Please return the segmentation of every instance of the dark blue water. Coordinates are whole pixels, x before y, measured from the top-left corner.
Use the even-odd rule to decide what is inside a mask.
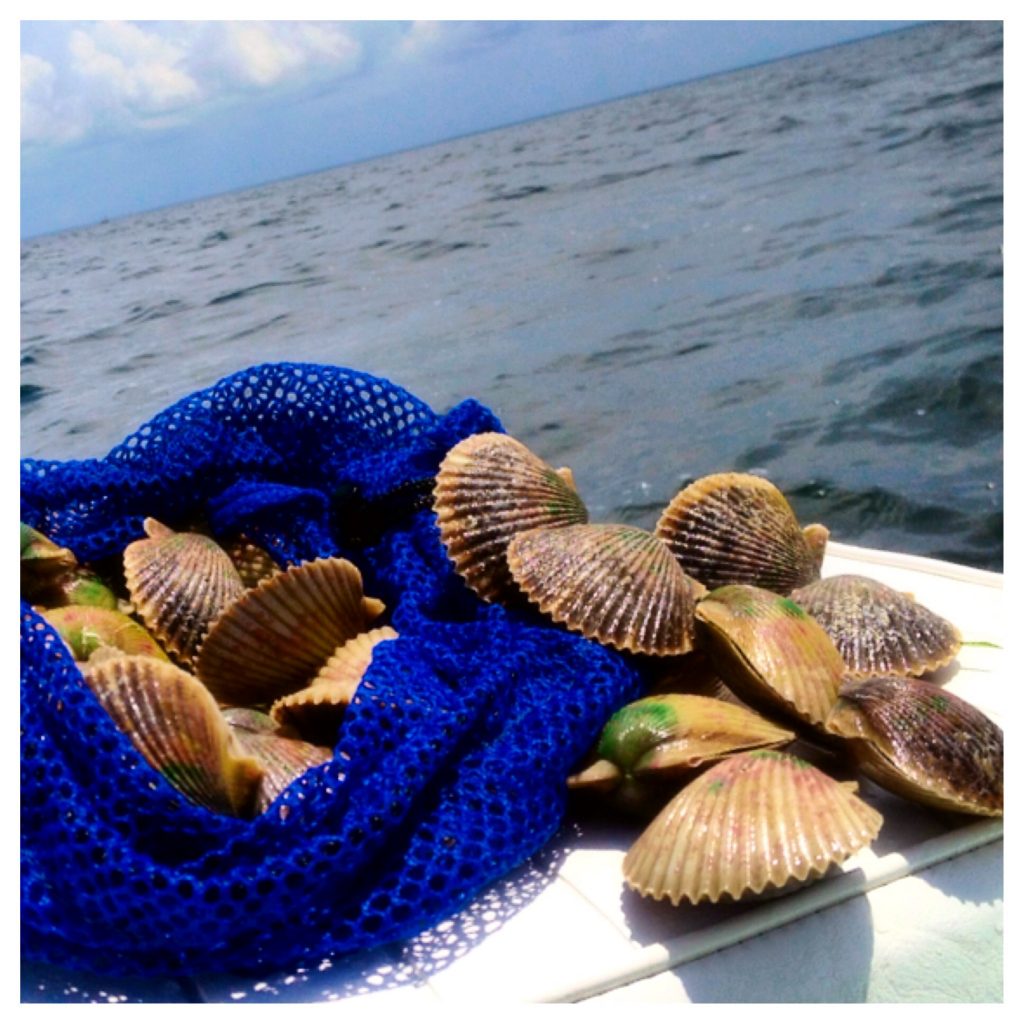
[[[570,465],[594,519],[648,525],[686,479],[724,469],[755,470],[777,482],[805,520],[824,521],[840,541],[920,553],[1001,571],[1003,555],[1002,182],[1002,25],[992,22],[931,25],[347,167],[22,243],[22,455],[49,458],[100,456],[164,406],[236,369],[265,360],[310,360],[354,367],[392,379],[442,411],[468,395],[490,404],[509,430],[551,462]]]

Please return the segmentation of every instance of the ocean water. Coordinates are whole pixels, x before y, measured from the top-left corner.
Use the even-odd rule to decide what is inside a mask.
[[[388,378],[442,411],[469,395],[491,406],[510,432],[555,465],[570,465],[593,519],[649,526],[681,485],[705,473],[738,469],[767,475],[788,495],[802,520],[826,522],[836,540],[922,554],[1001,571],[1003,558],[1002,183],[1002,25],[997,21],[926,26],[295,179],[22,242],[21,455],[57,459],[99,457],[169,403],[238,369],[273,359],[345,365]]]

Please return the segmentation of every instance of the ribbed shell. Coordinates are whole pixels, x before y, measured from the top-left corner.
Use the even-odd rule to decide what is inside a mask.
[[[270,706],[270,714],[275,721],[297,732],[304,740],[333,748],[346,710],[351,702],[354,690],[331,683],[315,683],[280,698]]]
[[[263,813],[283,790],[309,769],[330,761],[333,755],[331,748],[310,744],[294,736],[289,729],[282,727],[268,715],[246,709],[231,708],[223,712],[243,750],[260,762],[264,772],[257,795],[256,812]]]
[[[784,594],[819,577],[828,531],[818,524],[802,530],[789,503],[775,486],[761,477],[738,473],[722,473],[701,478],[680,491],[662,513],[654,532],[666,542],[686,573],[711,589],[734,583],[750,584]]]
[[[398,638],[398,633],[388,625],[361,633],[337,648],[317,674],[311,685],[328,685],[336,687],[351,700],[366,671],[372,662],[375,648],[383,641]]]
[[[961,647],[961,635],[954,625],[907,596],[877,581],[864,576],[849,574],[819,580],[793,592],[791,597],[820,623],[835,643],[847,667],[847,674],[861,678],[895,675],[918,675],[937,669],[951,662]]]
[[[197,674],[220,701],[230,704],[265,704],[302,687],[340,645],[360,633],[384,610],[381,601],[363,596],[362,577],[357,567],[343,558],[327,558],[295,565],[265,580],[239,597],[214,623],[202,645],[197,661]]]
[[[149,518],[144,524],[148,537],[128,544],[124,552],[125,579],[133,604],[148,628],[174,657],[191,670],[201,639],[222,610],[241,595],[245,588],[239,575],[226,552],[211,538],[202,534],[175,532]]]
[[[441,464],[434,489],[434,507],[441,536],[456,570],[482,599],[492,602],[515,592],[505,559],[507,545],[516,534],[540,526],[564,526],[587,522],[587,510],[571,483],[571,474],[554,469],[514,438],[499,433],[483,433],[468,437],[450,449]]]
[[[867,680],[848,680],[842,685],[839,701],[827,724],[828,730],[847,739],[859,769],[883,787],[918,802],[946,810],[989,816],[1003,816],[1003,731],[974,706],[927,680],[893,676]]]
[[[643,895],[673,903],[715,901],[727,896],[737,900],[745,893],[761,894],[767,889],[822,875],[832,864],[839,864],[875,838],[882,827],[881,815],[855,795],[855,784],[840,784],[807,762],[772,750],[737,754],[708,769],[668,803],[626,854],[623,869],[627,885]]]
[[[575,631],[617,649],[657,655],[683,654],[693,647],[695,590],[699,586],[687,578],[666,548],[651,532],[627,525],[587,524],[556,528],[539,528],[515,536],[508,546],[508,564],[516,584],[547,616]]]
[[[697,607],[696,614],[702,649],[707,649],[713,663],[727,685],[745,701],[770,713],[777,709],[816,726],[822,726],[836,699],[844,671],[844,662],[824,629],[791,599],[757,587],[731,584],[711,592]]]
[[[125,732],[147,761],[190,800],[212,811],[245,818],[254,812],[256,794],[264,771],[256,760],[243,751],[207,689],[193,676],[169,663],[137,655],[89,663],[84,673],[85,680],[121,730]]]

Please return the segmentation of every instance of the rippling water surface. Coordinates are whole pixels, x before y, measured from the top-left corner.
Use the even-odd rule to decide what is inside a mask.
[[[1003,554],[1002,367],[1002,27],[990,22],[931,25],[334,170],[22,243],[22,455],[60,459],[100,456],[170,402],[235,370],[267,360],[316,361],[353,367],[389,378],[442,411],[468,395],[491,405],[510,431],[552,462],[570,465],[594,519],[652,526],[659,510],[687,479],[726,468],[763,472],[788,494],[802,519],[824,521],[839,541],[920,553],[1001,571]]]

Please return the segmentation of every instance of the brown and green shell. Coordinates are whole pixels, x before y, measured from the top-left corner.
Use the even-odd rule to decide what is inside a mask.
[[[846,740],[857,768],[879,785],[909,799],[944,810],[987,816],[1003,816],[1003,729],[974,706],[937,685],[919,678],[891,676],[865,680],[849,679],[842,684],[837,704],[827,721],[827,730]]]
[[[836,701],[845,668],[841,656],[822,626],[790,598],[755,586],[737,584],[721,587],[709,593],[697,606],[698,641],[725,682],[742,700],[769,716],[781,714],[820,729]]]
[[[701,478],[682,489],[662,512],[654,532],[666,543],[686,573],[712,590],[731,583],[748,584],[784,594],[819,577],[829,531],[819,523],[801,529],[793,510],[777,486],[760,477],[741,473],[721,473]]]

